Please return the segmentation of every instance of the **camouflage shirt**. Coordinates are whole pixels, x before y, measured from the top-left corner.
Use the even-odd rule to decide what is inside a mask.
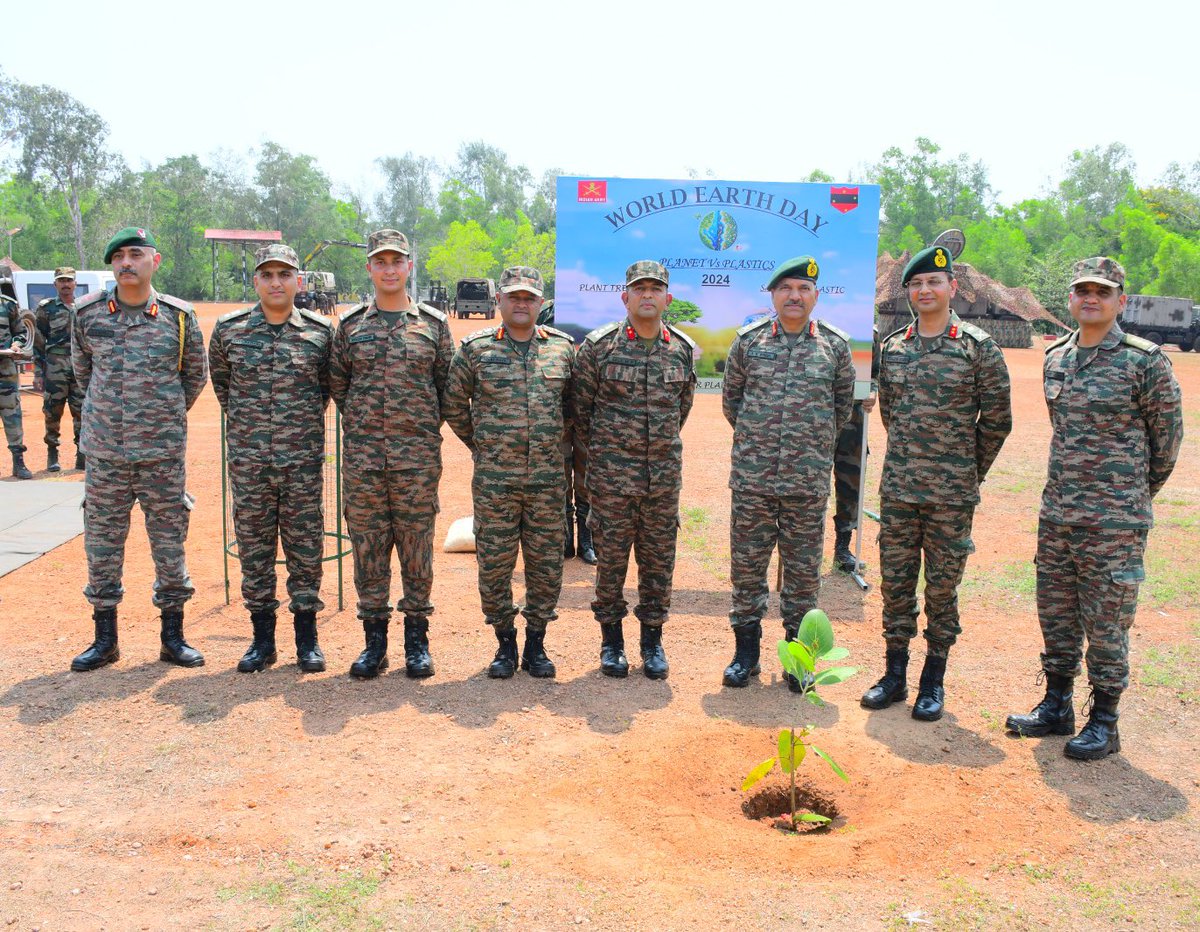
[[[46,299],[39,304],[36,310],[37,348],[43,357],[48,356],[69,357],[71,352],[71,328],[74,311],[72,307],[63,303],[58,297]],[[63,360],[69,367],[70,359]]]
[[[294,308],[290,317],[278,332],[268,323],[259,305],[225,314],[218,320],[208,346],[212,387],[227,417],[226,428],[230,455],[247,462],[268,466],[295,466],[322,462],[325,454],[324,411],[329,401],[329,362],[332,333],[331,324],[319,314]]]
[[[1087,361],[1078,362],[1077,332],[1051,345],[1044,360],[1043,381],[1052,429],[1047,482],[1043,493],[1040,518],[1053,524],[1094,526],[1108,528],[1149,528],[1152,524],[1151,500],[1170,477],[1180,451],[1183,434],[1181,393],[1168,358],[1153,342],[1125,334],[1115,324]]]
[[[628,320],[599,328],[588,335],[576,357],[574,373],[575,424],[587,456],[587,490],[610,495],[648,495],[652,485],[668,483],[678,486],[682,480],[682,444],[680,433],[693,404],[695,385],[693,341],[677,328],[666,324],[651,349],[644,347]]]
[[[23,334],[24,330],[20,322],[20,310],[18,304],[4,296],[0,295],[0,349],[7,349],[11,347],[15,336]],[[18,374],[15,361],[9,357],[0,357],[0,378],[16,379]]]
[[[187,412],[195,402],[207,381],[207,362],[200,328],[192,306],[178,298],[152,291],[145,309],[133,316],[122,310],[110,293],[102,291],[87,296],[76,308],[72,333],[72,357],[74,372],[84,396],[80,450],[89,457],[124,462],[149,462],[182,456],[186,447]]]
[[[879,406],[888,437],[881,481],[881,495],[892,500],[914,503],[973,505],[979,503],[979,488],[1012,428],[1009,375],[1001,350],[987,332],[952,313],[946,330],[924,347],[915,322],[883,338],[879,374]]]
[[[355,307],[341,318],[333,342],[330,366],[330,392],[341,413],[345,462],[349,468],[440,472],[441,418],[440,408],[454,347],[445,314],[426,305],[413,303],[396,326],[390,328],[373,302]]]
[[[734,431],[730,488],[772,496],[827,495],[838,431],[850,416],[853,399],[854,370],[848,335],[824,321],[811,320],[792,345],[776,319],[767,317],[739,329],[729,352],[723,384],[723,411]]]
[[[444,419],[472,451],[477,478],[494,485],[541,488],[564,484],[563,459],[560,445],[571,413],[571,367],[575,352],[571,336],[547,326],[538,326],[526,352],[521,352],[505,335],[504,326],[483,329],[465,338],[452,361],[442,407]]]

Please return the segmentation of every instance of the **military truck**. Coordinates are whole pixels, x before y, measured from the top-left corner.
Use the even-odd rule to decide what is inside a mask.
[[[336,309],[338,295],[335,277],[332,272],[316,271],[300,271],[300,289],[295,301],[297,307],[317,310],[324,314],[332,314]]]
[[[1200,348],[1200,307],[1194,306],[1191,299],[1131,294],[1120,317],[1120,327],[1126,332],[1140,336],[1156,344],[1173,343],[1185,352]]]
[[[456,285],[454,302],[452,308],[453,317],[466,318],[474,314],[481,314],[489,320],[494,319],[497,309],[496,288],[494,280],[482,278],[460,279]]]

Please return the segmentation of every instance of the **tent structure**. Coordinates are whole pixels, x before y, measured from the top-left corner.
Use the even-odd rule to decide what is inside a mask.
[[[241,249],[242,266],[243,302],[248,299],[250,277],[247,261],[247,248],[251,246],[257,248],[268,243],[282,241],[281,231],[263,231],[232,229],[206,229],[204,235],[206,240],[210,241],[212,252],[212,279],[213,301],[220,301],[217,290],[217,248],[218,244]]]

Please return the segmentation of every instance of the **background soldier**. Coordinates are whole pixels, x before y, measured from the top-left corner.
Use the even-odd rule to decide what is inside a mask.
[[[384,229],[369,235],[367,267],[375,287],[375,298],[350,310],[341,320],[333,341],[329,388],[343,418],[345,513],[353,547],[359,618],[363,621],[366,647],[349,671],[356,677],[371,678],[387,667],[387,632],[392,609],[389,602],[392,550],[399,554],[404,592],[398,607],[404,612],[406,672],[409,677],[429,677],[434,671],[428,647],[428,617],[432,610],[432,547],[441,464],[440,407],[454,346],[445,314],[412,300],[405,288],[413,267],[407,238],[399,231]]]
[[[816,607],[830,473],[838,432],[849,416],[853,398],[854,371],[848,335],[829,323],[810,319],[818,298],[818,262],[807,254],[779,264],[768,284],[776,316],[763,318],[739,329],[727,357],[723,390],[723,411],[734,432],[730,480],[732,495],[730,534],[733,594],[730,620],[736,640],[736,654],[724,674],[725,686],[744,687],[759,670],[761,622],[768,605],[767,567],[778,544],[784,575],[780,600],[786,638],[794,640],[805,612]],[[798,692],[802,684],[787,674],[789,687]]]
[[[536,323],[544,286],[540,271],[529,267],[506,268],[501,276],[499,302],[502,324],[465,337],[452,362],[442,408],[446,421],[472,452],[475,467],[472,487],[480,595],[486,622],[492,626],[500,646],[487,672],[493,678],[512,678],[517,665],[517,636],[513,621],[520,608],[513,603],[512,577],[519,548],[523,555],[526,587],[526,639],[519,666],[535,677],[554,677],[556,668],[543,649],[546,626],[555,619],[562,578],[562,538],[564,483],[560,442],[570,418],[570,373],[575,344],[569,335]]]
[[[951,255],[945,247],[933,246],[917,253],[905,268],[902,281],[918,320],[882,340],[879,385],[880,412],[889,436],[882,475],[880,549],[884,636],[887,644],[885,675],[861,697],[864,708],[880,709],[907,697],[906,676],[910,641],[916,634],[916,588],[924,556],[927,655],[912,716],[918,720],[935,721],[944,713],[943,681],[948,653],[960,632],[957,593],[968,555],[975,550],[970,535],[975,505],[979,502],[979,487],[1011,429],[1010,381],[1002,352],[987,332],[960,319],[949,307],[956,290]]]
[[[24,462],[23,455],[26,449],[24,442],[18,371],[13,358],[0,357],[0,413],[8,446],[12,456],[13,468],[12,475],[18,479],[32,479],[32,474]],[[17,335],[24,332],[20,320],[19,305],[0,294],[0,349],[8,349]]]
[[[1151,502],[1173,471],[1183,438],[1181,394],[1168,357],[1151,341],[1123,333],[1116,320],[1126,303],[1124,269],[1112,259],[1098,257],[1077,262],[1067,304],[1080,329],[1050,346],[1044,364],[1044,388],[1053,430],[1038,530],[1037,569],[1038,614],[1044,642],[1041,658],[1047,694],[1030,714],[1009,716],[1006,728],[1026,736],[1074,733],[1073,686],[1086,638],[1088,679],[1093,691],[1088,724],[1063,747],[1067,757],[1094,761],[1121,750],[1117,723],[1119,698],[1128,685],[1129,631],[1135,616],[1139,584],[1144,578],[1143,553],[1152,518]]]
[[[73,437],[76,449],[75,469],[84,469],[85,461],[79,446],[83,394],[74,375],[71,360],[71,329],[74,310],[76,280],[75,269],[68,267],[56,268],[54,283],[58,296],[41,301],[36,312],[36,322],[43,375],[43,408],[48,462],[47,469],[52,472],[60,471],[58,452],[60,441],[60,425],[65,407],[69,407],[73,423]]]
[[[850,417],[838,433],[833,462],[835,507],[833,521],[835,532],[834,564],[841,571],[850,573],[858,570],[856,558],[850,547],[852,533],[858,526],[862,465],[862,434],[865,417],[873,410],[876,399],[872,394],[869,398],[853,402]],[[875,381],[878,376],[879,336],[876,330],[873,339],[871,377]]]
[[[253,626],[253,642],[238,664],[239,672],[255,672],[276,661],[276,559],[278,540],[282,539],[298,662],[302,672],[323,672],[326,661],[317,641],[316,613],[325,607],[320,598],[324,528],[322,496],[325,448],[324,413],[328,403],[331,326],[321,314],[295,308],[294,300],[299,288],[297,254],[287,245],[273,244],[257,250],[254,284],[259,304],[221,316],[210,340],[209,352],[212,386],[226,416],[234,524],[242,575],[242,595]]]
[[[161,611],[161,659],[186,667],[201,666],[205,658],[184,641],[183,607],[194,591],[186,566],[184,548],[193,501],[185,490],[186,415],[206,383],[207,367],[202,336],[192,305],[154,290],[150,281],[161,260],[152,235],[145,229],[125,228],[108,242],[103,261],[111,263],[116,282],[114,291],[93,293],[75,309],[72,338],[72,356],[75,375],[84,394],[81,445],[86,458],[84,528],[89,580],[83,592],[94,608],[95,642],[72,662],[73,671],[91,670],[118,659],[116,609],[124,593],[121,581],[131,508],[135,500],[141,505],[156,571],[153,602]]]
[[[577,429],[587,453],[587,489],[591,506],[590,521],[599,558],[593,612],[602,629],[601,670],[607,676],[624,677],[628,672],[621,625],[628,606],[622,592],[632,547],[638,566],[639,605],[634,610],[641,623],[640,644],[644,675],[655,680],[667,678],[669,667],[661,643],[662,627],[669,615],[676,547],[682,468],[681,430],[692,407],[695,389],[694,342],[676,327],[664,324],[661,316],[671,302],[667,270],[655,261],[641,260],[628,267],[622,300],[629,314],[623,322],[609,324],[590,333],[578,353],[574,377]]]

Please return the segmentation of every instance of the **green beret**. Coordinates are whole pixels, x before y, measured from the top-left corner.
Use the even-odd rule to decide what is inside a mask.
[[[902,278],[901,286],[907,286],[911,278],[915,275],[933,272],[945,272],[949,276],[953,276],[953,258],[949,250],[942,246],[931,246],[916,253],[905,267]]]
[[[767,286],[768,290],[773,289],[782,278],[793,278],[806,280],[816,283],[819,275],[819,268],[816,259],[808,254],[787,260],[776,268]]]
[[[150,231],[140,228],[127,227],[116,233],[106,246],[103,260],[105,264],[110,264],[113,253],[118,249],[129,245],[146,246],[157,249],[156,243]]]

